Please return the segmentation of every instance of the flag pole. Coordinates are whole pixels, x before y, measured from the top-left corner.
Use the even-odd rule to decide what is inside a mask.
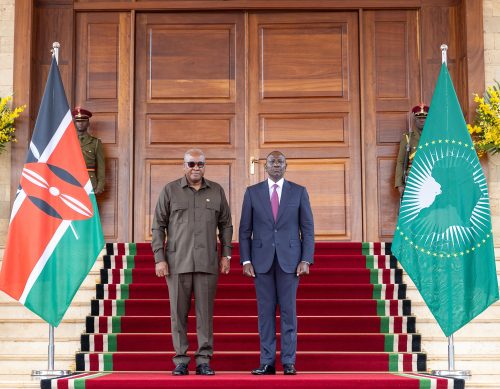
[[[471,375],[470,370],[455,370],[454,349],[454,344],[453,333],[448,338],[448,370],[432,370],[431,373],[435,375],[442,376],[448,376],[465,379],[470,379]],[[447,54],[448,46],[445,44],[441,44],[440,48],[442,52],[442,64],[445,64],[447,67]]]
[[[70,370],[54,370],[55,347],[54,344],[54,326],[49,324],[49,334],[48,357],[48,370],[32,370],[32,376],[41,379],[48,377],[54,377],[72,374]],[[58,42],[53,42],[51,51],[56,60],[56,64],[58,62],[60,43]]]

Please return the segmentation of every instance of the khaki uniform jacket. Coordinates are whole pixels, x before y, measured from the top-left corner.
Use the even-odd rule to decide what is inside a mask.
[[[98,190],[103,191],[105,182],[105,164],[103,148],[101,140],[86,133],[86,134],[80,137],[79,138],[80,145],[87,169],[95,169],[88,171],[89,175],[94,191]]]
[[[201,272],[213,274],[218,274],[219,264],[219,258],[217,248],[217,229],[222,249],[222,256],[230,256],[232,248],[231,244],[233,229],[230,209],[223,188],[217,183],[204,179],[201,188],[197,191],[189,187],[186,176],[167,184],[162,190],[156,206],[152,228],[152,247],[156,263],[167,260],[170,274]],[[167,236],[166,251],[164,247],[164,243]]]
[[[395,175],[395,187],[403,186],[403,170],[404,162],[406,151],[406,146],[409,140],[410,146],[410,155],[408,167],[407,172],[408,173],[411,166],[411,162],[414,156],[417,149],[421,134],[421,130],[415,129],[412,132],[404,132],[401,140],[396,164]]]

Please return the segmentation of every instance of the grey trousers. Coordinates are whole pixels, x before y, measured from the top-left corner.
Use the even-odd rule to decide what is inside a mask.
[[[195,356],[196,365],[209,362],[213,354],[213,308],[218,277],[218,274],[200,273],[185,273],[181,274],[173,274],[166,277],[169,292],[171,315],[171,327],[173,344],[175,352],[173,359],[174,364],[184,363],[188,364],[191,359],[187,355],[189,344],[187,335],[188,325],[188,314],[190,309],[192,296],[194,293],[196,317],[196,323],[198,346]]]

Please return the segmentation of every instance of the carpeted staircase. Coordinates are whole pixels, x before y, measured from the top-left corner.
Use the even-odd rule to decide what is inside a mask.
[[[239,388],[268,387],[304,388],[329,387],[365,389],[385,388],[416,388],[459,389],[465,387],[462,380],[433,377],[422,373],[426,371],[426,355],[421,352],[421,338],[416,332],[416,319],[411,314],[411,301],[405,299],[406,287],[402,282],[402,270],[397,268],[397,262],[390,254],[390,246],[382,243],[316,242],[315,262],[310,275],[301,279],[297,295],[298,331],[297,376],[254,377],[248,372],[259,365],[259,346],[255,292],[252,280],[242,275],[236,243],[230,275],[220,275],[214,314],[214,357],[211,363],[217,374],[213,377],[194,377],[194,362],[190,364],[191,377],[171,377],[173,349],[171,341],[168,292],[165,280],[155,277],[151,247],[148,243],[107,245],[100,282],[96,287],[96,299],[91,301],[91,315],[86,318],[86,330],[81,339],[81,352],[76,353],[76,369],[83,373],[63,378],[42,381],[42,388],[182,388],[235,386]],[[191,355],[196,349],[195,316],[189,316]]]

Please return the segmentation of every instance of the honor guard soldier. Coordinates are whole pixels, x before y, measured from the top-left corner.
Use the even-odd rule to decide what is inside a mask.
[[[76,107],[72,112],[81,148],[88,172],[93,188],[95,194],[97,195],[104,192],[105,174],[105,166],[103,148],[101,140],[98,138],[91,136],[88,132],[90,125],[90,118],[93,114],[89,111],[80,107]]]
[[[401,197],[403,194],[404,190],[413,159],[415,155],[422,131],[423,130],[428,113],[429,107],[423,103],[420,104],[412,108],[412,116],[414,124],[414,128],[410,127],[408,131],[404,132],[401,140],[396,164],[395,177],[395,186],[399,191]]]

